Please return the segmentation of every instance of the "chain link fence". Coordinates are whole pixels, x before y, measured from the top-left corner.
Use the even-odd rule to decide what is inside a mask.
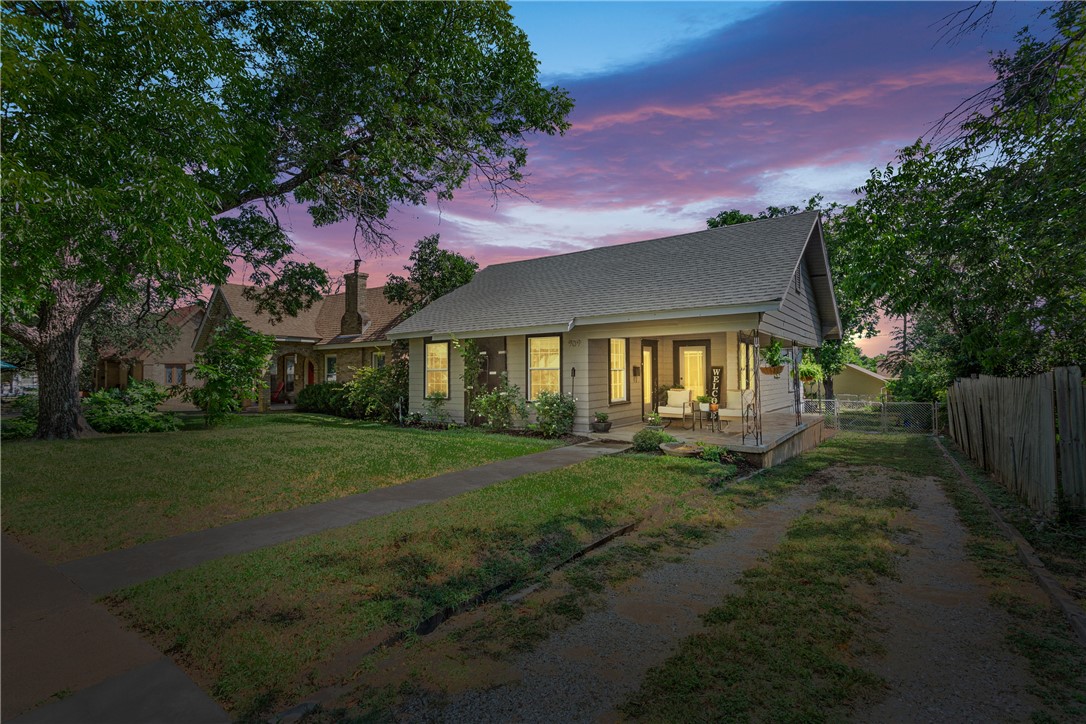
[[[924,402],[875,401],[869,400],[845,399],[821,400],[805,399],[803,411],[807,414],[822,414],[827,426],[841,430],[874,433],[902,433],[935,434],[945,421],[945,410],[938,403]]]

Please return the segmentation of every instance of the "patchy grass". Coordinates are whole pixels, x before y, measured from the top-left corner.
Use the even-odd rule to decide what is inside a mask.
[[[770,554],[765,564],[746,571],[739,580],[744,592],[730,596],[703,617],[707,630],[683,641],[677,654],[661,666],[650,671],[639,691],[621,708],[630,717],[652,721],[726,720],[822,721],[845,717],[847,704],[861,694],[882,687],[883,681],[851,663],[852,656],[865,646],[864,610],[853,596],[854,586],[874,584],[880,577],[893,577],[898,546],[893,543],[893,517],[908,505],[908,499],[897,495],[872,500],[828,485],[813,510],[799,517],[790,527],[784,541]],[[837,444],[846,457],[865,456],[864,450],[852,449],[853,438],[844,438]]]
[[[289,704],[334,678],[334,656],[347,642],[363,642],[362,649],[411,630],[438,611],[464,602],[508,580],[532,580],[541,569],[564,560],[584,544],[658,506],[673,508],[676,514],[704,524],[720,512],[700,503],[713,497],[706,484],[715,465],[698,461],[627,456],[598,459],[561,470],[523,477],[427,506],[411,509],[264,550],[228,558],[142,584],[110,597],[107,603],[171,655],[237,718],[255,717]]]
[[[1082,607],[1086,608],[1086,519],[1081,516],[1059,521],[1047,520],[1038,516],[1015,498],[1013,494],[972,463],[950,440],[944,440],[948,451],[970,476],[972,480],[985,494],[1007,523],[1013,526],[1032,546],[1047,568]]]
[[[1014,622],[1007,634],[1008,647],[1028,661],[1036,685],[1030,691],[1041,701],[1044,711],[1033,716],[1037,722],[1086,721],[1086,651],[1076,640],[1065,618],[1046,601],[1042,603],[1019,592],[1022,586],[1033,586],[1032,577],[1018,559],[1013,544],[1006,539],[978,498],[955,474],[944,481],[944,488],[969,532],[967,552],[980,569],[985,579],[994,586],[991,602],[1009,613]],[[1011,497],[965,457],[951,451],[963,468],[994,503],[1034,546],[1047,565],[1049,560],[1063,558],[1069,545],[1066,537],[1036,530],[1028,517]],[[1080,567],[1084,562],[1080,559],[1074,563],[1071,576],[1066,568],[1060,577],[1072,583],[1071,590],[1081,591],[1086,584]],[[1077,543],[1071,542],[1070,547],[1077,551]]]
[[[560,443],[531,438],[494,435],[464,429],[438,432],[396,428],[318,415],[278,413],[264,416],[239,416],[225,427],[166,433],[109,436],[77,441],[4,443],[3,450],[3,529],[50,562],[64,561],[272,512],[279,511],[547,449]]]

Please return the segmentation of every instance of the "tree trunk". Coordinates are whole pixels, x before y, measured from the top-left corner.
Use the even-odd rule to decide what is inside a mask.
[[[824,396],[826,400],[835,399],[833,384],[833,378],[827,374],[823,380]]]
[[[80,329],[72,327],[50,336],[36,351],[39,380],[39,409],[37,438],[42,439],[66,439],[83,437],[96,434],[84,418],[79,391],[79,361],[78,346]]]
[[[2,329],[36,355],[39,384],[39,408],[37,438],[42,439],[68,439],[97,435],[84,418],[79,393],[79,358],[78,347],[80,334],[89,317],[102,301],[102,285],[82,286],[70,281],[57,279],[50,284],[52,298],[40,305],[36,327],[6,319]]]

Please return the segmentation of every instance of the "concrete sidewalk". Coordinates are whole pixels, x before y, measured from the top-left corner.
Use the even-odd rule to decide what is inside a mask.
[[[45,722],[229,722],[227,714],[169,660],[92,600],[112,591],[225,556],[242,553],[401,510],[438,501],[524,475],[557,469],[626,449],[628,444],[592,442],[545,451],[380,489],[74,561],[51,568],[4,535],[2,552],[3,620],[2,720],[14,724]]]

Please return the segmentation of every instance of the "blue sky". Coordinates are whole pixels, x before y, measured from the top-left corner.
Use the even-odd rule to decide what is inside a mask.
[[[398,209],[390,218],[399,247],[394,253],[364,253],[371,284],[380,284],[388,273],[400,273],[415,240],[439,232],[443,245],[488,264],[698,230],[715,212],[735,207],[752,213],[771,205],[800,204],[819,192],[829,200],[850,202],[873,168],[893,161],[896,150],[915,141],[959,101],[993,82],[989,51],[1014,48],[1014,32],[1034,19],[1042,4],[999,2],[991,24],[952,43],[940,40],[942,19],[965,3],[800,3],[738,3],[516,2],[511,11],[538,55],[543,82],[564,86],[576,101],[571,130],[563,137],[530,138],[526,197],[492,198],[480,188],[463,188],[450,203]],[[336,274],[346,271],[355,255],[350,223],[314,229],[302,210],[289,214],[300,253]]]

